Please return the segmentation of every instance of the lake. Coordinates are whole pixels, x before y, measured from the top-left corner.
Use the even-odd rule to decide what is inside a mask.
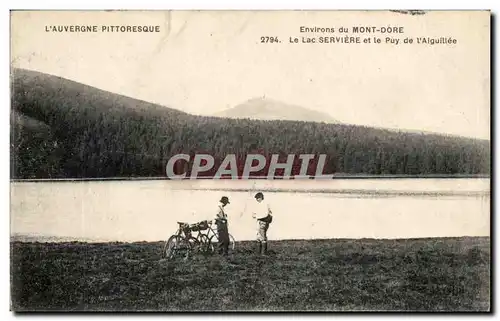
[[[227,195],[232,203],[226,207],[230,217],[230,232],[238,240],[254,240],[257,226],[251,216],[250,209],[254,202],[253,195],[258,191],[263,191],[273,210],[274,221],[269,230],[269,239],[354,238],[407,238],[473,236],[490,236],[490,179],[475,179],[354,179],[314,180],[189,180],[175,181],[153,180],[109,181],[11,182],[11,235],[30,236],[38,240],[134,241],[154,241],[163,240],[176,231],[176,221],[194,222],[215,217],[219,198]]]

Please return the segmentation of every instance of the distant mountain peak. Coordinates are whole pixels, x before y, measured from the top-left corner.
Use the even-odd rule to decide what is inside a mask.
[[[263,96],[254,97],[232,108],[214,114],[213,116],[231,118],[243,118],[265,120],[281,120],[304,121],[317,122],[334,123],[338,123],[340,122],[325,113],[310,109],[300,106],[286,103],[267,97]]]

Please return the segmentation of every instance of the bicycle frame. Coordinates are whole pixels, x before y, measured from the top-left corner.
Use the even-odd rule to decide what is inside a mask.
[[[178,228],[175,233],[169,237],[165,244],[163,251],[164,255],[170,258],[174,256],[181,250],[186,250],[186,258],[188,257],[190,252],[194,251],[209,252],[213,252],[217,243],[219,242],[218,232],[213,227],[213,223],[208,221],[208,228],[201,230],[201,229],[193,231],[188,223],[178,222]],[[233,235],[229,234],[231,250],[234,250],[235,242]]]
[[[179,226],[177,230],[173,235],[177,235],[178,236],[184,240],[190,240],[188,239],[192,237],[192,233],[193,232],[189,231],[189,236],[186,232],[186,229],[183,228],[184,225],[178,224]]]
[[[203,235],[207,241],[208,239],[208,245],[211,245],[215,247],[215,246],[219,241],[219,236],[217,230],[212,227],[214,223],[210,223],[206,231],[208,231],[206,233],[202,233],[202,231],[199,231],[197,236],[198,242],[199,240],[202,244],[203,242],[202,240],[203,236],[202,238]],[[231,246],[230,246],[232,250],[234,250],[235,244],[235,240],[234,238],[230,233],[229,236]]]
[[[209,239],[214,236],[216,236],[218,239],[218,233],[212,228],[212,224],[210,224],[207,230],[207,233],[203,233],[201,234],[205,234]]]

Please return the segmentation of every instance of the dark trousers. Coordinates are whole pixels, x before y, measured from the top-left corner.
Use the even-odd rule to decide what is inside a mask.
[[[219,254],[222,254],[226,255],[228,254],[229,242],[229,235],[228,228],[227,224],[219,223],[217,226],[218,237],[219,241],[218,248],[219,246]]]

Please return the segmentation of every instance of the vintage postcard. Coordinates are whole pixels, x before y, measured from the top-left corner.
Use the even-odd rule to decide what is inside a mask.
[[[466,311],[487,312],[491,311],[490,176],[490,41],[491,13],[487,11],[116,11],[11,11],[11,180],[10,184],[11,304],[12,311],[310,311]]]

